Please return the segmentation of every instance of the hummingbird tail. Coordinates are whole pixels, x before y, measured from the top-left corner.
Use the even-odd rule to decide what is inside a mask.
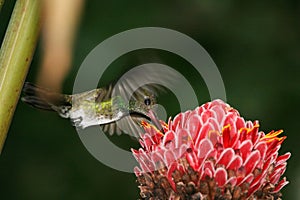
[[[23,89],[24,96],[20,99],[24,102],[34,107],[39,109],[58,112],[61,116],[66,118],[69,117],[69,111],[71,108],[71,98],[66,98],[69,96],[65,95],[56,93],[48,91],[31,83],[27,82],[25,82]]]

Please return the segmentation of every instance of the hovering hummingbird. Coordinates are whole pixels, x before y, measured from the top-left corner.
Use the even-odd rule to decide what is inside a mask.
[[[122,131],[129,132],[129,131],[137,137],[141,131],[141,126],[140,128],[141,121],[149,121],[161,129],[161,127],[153,110],[156,103],[157,103],[155,94],[150,90],[151,86],[143,87],[134,92],[130,100],[126,102],[123,96],[117,95],[112,96],[112,90],[115,84],[110,84],[106,87],[99,88],[73,95],[54,93],[46,89],[37,86],[31,83],[27,82],[24,85],[23,90],[24,96],[22,97],[22,101],[36,108],[52,111],[56,111],[62,118],[69,118],[75,127],[84,129],[84,128],[95,125],[102,125],[105,132],[107,132],[111,135],[114,133],[120,134]]]
[[[120,134],[123,132],[127,133],[135,137],[139,137],[143,131],[141,124],[142,121],[147,121],[155,125],[159,130],[163,130],[155,113],[155,106],[157,102],[157,92],[164,89],[162,87],[156,84],[146,84],[139,87],[136,85],[140,85],[139,81],[143,80],[147,83],[151,80],[161,78],[166,75],[170,75],[168,77],[164,77],[166,82],[174,78],[174,74],[170,73],[165,73],[159,72],[155,74],[149,71],[150,77],[136,73],[132,76],[121,79],[116,83],[112,83],[105,87],[99,88],[84,92],[72,95],[55,93],[28,82],[24,83],[22,101],[29,104],[34,107],[45,110],[56,111],[62,118],[69,118],[74,126],[83,129],[90,126],[101,125],[104,131],[109,133],[111,135],[115,133]],[[141,72],[145,73],[145,69]]]

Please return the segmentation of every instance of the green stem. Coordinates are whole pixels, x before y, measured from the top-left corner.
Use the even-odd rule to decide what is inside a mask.
[[[0,52],[0,152],[2,151],[10,124],[15,110],[24,81],[26,77],[27,73],[37,42],[40,24],[40,0],[17,0],[4,38]]]
[[[4,0],[0,0],[0,13],[1,11],[1,10],[4,4]]]

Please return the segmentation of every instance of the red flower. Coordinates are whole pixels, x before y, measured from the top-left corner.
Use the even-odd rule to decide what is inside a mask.
[[[280,199],[281,194],[280,191],[288,182],[286,178],[280,179],[286,168],[286,162],[290,156],[290,152],[278,157],[278,151],[282,143],[286,137],[277,137],[282,131],[273,131],[267,134],[259,130],[259,126],[258,121],[246,121],[239,115],[238,111],[234,109],[227,104],[220,100],[215,100],[193,110],[178,114],[173,120],[169,120],[168,124],[161,121],[165,134],[163,134],[152,125],[143,123],[146,133],[140,141],[142,147],[138,150],[132,150],[134,155],[140,166],[134,169],[140,185],[141,195],[142,199],[205,199],[209,200],[224,199]]]

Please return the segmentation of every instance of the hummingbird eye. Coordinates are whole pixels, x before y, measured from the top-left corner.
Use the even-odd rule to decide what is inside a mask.
[[[150,97],[149,99],[148,97],[144,99],[144,104],[148,106],[152,103],[151,102]]]

